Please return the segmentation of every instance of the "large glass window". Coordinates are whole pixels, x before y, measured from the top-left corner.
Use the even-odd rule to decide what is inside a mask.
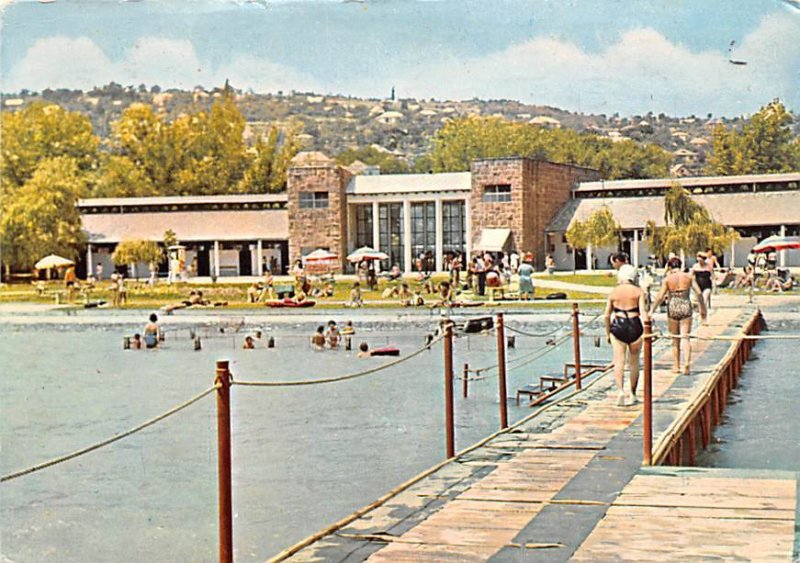
[[[373,235],[373,216],[371,204],[361,204],[355,206],[356,235],[355,239],[356,247],[369,246],[374,248]]]
[[[307,209],[316,208],[328,208],[328,192],[323,192],[318,191],[314,192],[299,192],[299,207]]]
[[[451,201],[447,202],[443,202],[442,208],[443,220],[443,252],[446,253],[466,252],[466,230],[465,203],[462,201]]]
[[[483,202],[511,202],[511,185],[507,184],[502,184],[498,185],[487,185],[484,187]]]
[[[389,203],[379,205],[380,250],[389,255],[389,266],[396,264],[402,268],[404,259],[404,254],[403,203]]]
[[[435,202],[411,203],[411,229],[412,257],[417,258],[421,254],[429,251],[435,254],[436,235]]]

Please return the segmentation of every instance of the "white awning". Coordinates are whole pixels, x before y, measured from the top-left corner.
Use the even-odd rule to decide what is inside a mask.
[[[478,243],[474,246],[474,250],[493,252],[499,252],[503,251],[511,232],[511,229],[482,229]]]

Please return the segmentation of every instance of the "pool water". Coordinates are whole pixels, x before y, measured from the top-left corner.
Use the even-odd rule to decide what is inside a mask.
[[[750,360],[745,364],[739,380],[739,386],[732,392],[720,426],[715,430],[714,440],[707,450],[698,455],[698,466],[719,467],[800,471],[800,408],[797,401],[800,394],[800,382],[796,368],[800,363],[800,347],[796,346],[797,340],[760,340],[753,349]],[[765,334],[800,334],[800,314],[781,315],[779,319],[771,319],[769,313],[765,315],[769,331]]]
[[[395,358],[356,359],[355,347],[364,339],[373,347],[392,344],[407,355],[421,347],[435,325],[435,317],[347,314],[355,323],[354,351],[312,352],[307,340],[319,322],[310,316],[246,317],[247,329],[259,326],[276,339],[276,349],[241,350],[244,331],[232,333],[230,318],[203,319],[202,350],[194,351],[188,329],[192,317],[166,319],[165,326],[183,327],[169,334],[163,350],[123,351],[122,336],[141,329],[140,320],[115,313],[91,312],[70,319],[30,316],[0,320],[0,351],[3,387],[0,473],[7,474],[102,440],[163,412],[214,384],[214,360],[229,359],[234,377],[241,380],[297,380],[349,373],[389,362]],[[370,502],[444,458],[443,355],[441,344],[409,361],[370,376],[334,384],[286,388],[232,387],[232,401],[235,558],[239,561],[260,561]],[[131,437],[80,458],[2,484],[2,553],[13,561],[215,561],[217,552],[216,416],[214,395]],[[498,429],[497,378],[471,382],[469,399],[460,397],[460,382],[456,382],[456,449],[462,449]],[[571,339],[534,363],[508,371],[509,395],[541,374],[559,372],[572,357]],[[496,363],[495,335],[475,335],[455,340],[456,376],[465,361],[475,368]],[[545,333],[569,322],[568,313],[508,318],[508,325]],[[516,358],[545,345],[546,338],[517,337],[517,348],[507,351],[511,369]],[[610,358],[605,342],[597,349],[589,332],[583,341],[584,362]],[[509,419],[518,420],[531,410],[509,403]]]

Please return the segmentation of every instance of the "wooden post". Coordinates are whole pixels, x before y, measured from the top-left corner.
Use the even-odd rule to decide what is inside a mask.
[[[233,563],[232,499],[231,468],[230,394],[230,374],[228,361],[217,361],[215,383],[217,387],[217,427],[218,449],[218,487],[219,519],[219,563]]]
[[[497,321],[496,325],[497,339],[498,367],[499,400],[500,406],[500,428],[504,429],[508,428],[507,402],[506,373],[505,342],[503,313],[497,313]]]
[[[454,436],[454,416],[453,383],[453,323],[448,319],[445,324],[444,353],[445,402],[446,447],[446,456],[448,459],[454,457],[455,453]]]
[[[644,426],[643,431],[643,461],[644,465],[652,465],[652,321],[648,320],[644,324],[644,339],[643,346],[644,358],[643,363],[644,387],[643,422]]]
[[[572,306],[573,336],[574,350],[575,378],[575,386],[576,390],[582,390],[581,373],[580,341],[579,312],[579,308],[577,303],[573,303]]]
[[[462,387],[463,389],[463,398],[468,398],[468,388],[469,368],[469,364],[464,362],[463,371]]]

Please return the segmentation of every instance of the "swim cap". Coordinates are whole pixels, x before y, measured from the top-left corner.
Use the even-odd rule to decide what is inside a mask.
[[[628,264],[623,264],[619,269],[617,275],[617,279],[618,283],[624,283],[626,282],[635,283],[638,276],[638,272],[633,266]]]

